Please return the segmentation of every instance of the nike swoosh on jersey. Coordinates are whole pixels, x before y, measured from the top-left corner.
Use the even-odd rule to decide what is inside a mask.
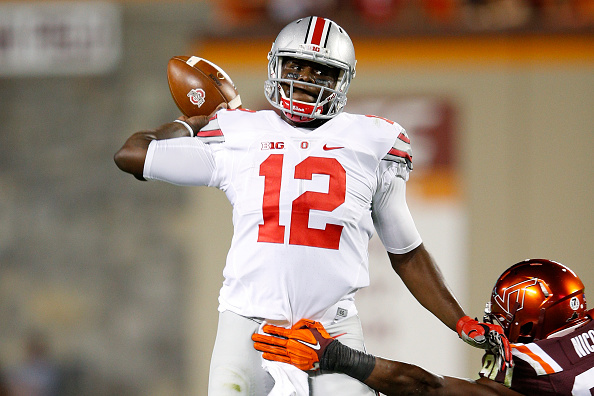
[[[345,147],[340,146],[327,146],[326,143],[323,147],[323,149],[327,151],[330,150],[341,149]]]
[[[296,341],[301,343],[315,350],[319,350],[320,349],[320,345],[319,342],[314,345],[301,340],[296,340]]]

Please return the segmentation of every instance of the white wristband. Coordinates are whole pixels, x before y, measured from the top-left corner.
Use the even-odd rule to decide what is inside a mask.
[[[193,137],[195,136],[194,132],[192,128],[189,124],[184,121],[176,119],[176,120],[172,121],[182,124],[190,133],[190,136]]]

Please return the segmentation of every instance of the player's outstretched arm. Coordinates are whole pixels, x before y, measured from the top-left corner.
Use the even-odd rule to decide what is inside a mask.
[[[422,305],[431,312],[447,326],[451,329],[455,331],[458,320],[465,315],[463,310],[446,283],[438,267],[422,243],[421,245],[409,252],[404,254],[398,254],[388,253],[393,269],[397,273],[411,293],[417,300]]]
[[[516,396],[520,394],[500,384],[488,379],[481,379],[477,381],[466,379],[436,375],[414,365],[376,357],[375,368],[364,383],[387,396],[400,395],[434,395],[444,396],[448,395],[483,396]]]
[[[119,169],[133,175],[140,180],[144,180],[143,175],[143,170],[148,148],[151,141],[156,140],[187,136],[191,136],[188,130],[183,124],[172,122],[163,125],[153,130],[136,132],[128,138],[124,144],[114,155],[114,160]]]
[[[410,252],[400,255],[388,253],[393,268],[419,303],[431,312],[446,325],[458,333],[465,342],[475,347],[489,350],[501,357],[506,364],[513,365],[510,345],[500,326],[478,322],[466,315],[446,283],[439,269],[425,247],[421,245]]]
[[[519,395],[504,386],[495,383],[490,386],[470,380],[438,376],[415,365],[379,358],[351,348],[330,337],[320,323],[303,319],[290,329],[267,325],[263,327],[264,334],[254,334],[251,338],[255,341],[254,348],[262,352],[265,359],[292,364],[305,371],[319,369],[323,372],[342,372],[366,384],[372,388],[388,396],[395,395],[439,395],[490,396],[499,395],[506,396]]]
[[[130,136],[121,148],[114,154],[114,160],[119,169],[133,175],[140,180],[144,180],[143,175],[144,164],[148,148],[151,141],[190,136],[192,129],[193,134],[198,131],[206,125],[211,117],[218,111],[228,106],[223,102],[208,116],[198,116],[190,117],[182,116],[175,120],[184,122],[172,122],[164,124],[153,130],[150,130],[137,132]]]

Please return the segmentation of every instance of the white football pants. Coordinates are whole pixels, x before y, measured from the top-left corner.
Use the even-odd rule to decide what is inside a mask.
[[[219,314],[218,328],[210,366],[208,396],[266,396],[274,386],[274,380],[262,367],[261,353],[254,349],[251,335],[258,331],[262,321],[241,316],[226,310]],[[373,396],[377,394],[364,384],[344,374],[335,373],[327,374],[321,374],[317,372],[309,372],[309,396]],[[339,338],[340,342],[355,349],[363,351],[364,345],[361,325],[358,316],[353,316],[325,328],[331,336],[342,334]]]

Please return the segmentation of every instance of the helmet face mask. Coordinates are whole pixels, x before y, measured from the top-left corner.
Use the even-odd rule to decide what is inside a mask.
[[[510,342],[528,342],[546,338],[555,333],[582,325],[589,319],[585,314],[587,310],[583,284],[576,274],[567,267],[557,262],[541,259],[532,259],[515,264],[507,270],[500,276],[493,289],[490,302],[486,305],[484,321],[500,324]]]
[[[346,104],[346,93],[355,74],[355,67],[356,63],[353,44],[345,31],[334,22],[324,18],[308,17],[293,22],[284,27],[277,37],[268,55],[268,78],[265,83],[265,96],[272,106],[280,110],[291,120],[297,122],[307,122],[317,119],[329,119],[340,113]],[[317,63],[326,67],[338,69],[338,77],[334,86],[299,81],[297,85],[319,88],[319,94],[315,102],[305,102],[296,100],[294,96],[295,80],[288,78],[283,78],[283,67],[285,62],[290,59],[298,59]],[[287,88],[287,93],[283,88]]]

